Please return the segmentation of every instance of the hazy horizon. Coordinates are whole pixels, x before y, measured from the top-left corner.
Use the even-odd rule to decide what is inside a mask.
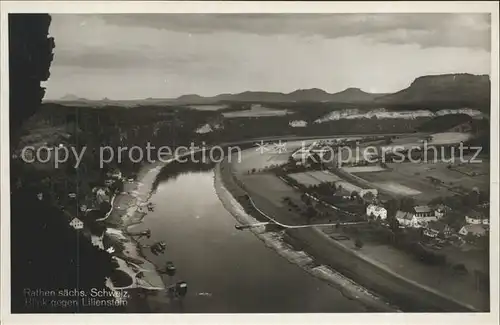
[[[50,30],[56,44],[50,78],[44,85],[47,89],[46,100],[58,99],[69,94],[88,99],[101,99],[106,98],[118,100],[156,98],[173,98],[188,94],[207,96],[248,91],[263,91],[289,93],[298,89],[318,88],[332,94],[349,88],[358,88],[370,93],[392,93],[408,87],[414,79],[421,76],[453,73],[490,74],[490,34],[491,24],[489,14],[109,14],[105,15],[75,14],[53,14]]]
[[[173,97],[143,97],[123,99],[115,98],[111,98],[107,96],[100,98],[88,98],[72,93],[68,93],[58,98],[48,98],[46,97],[42,100],[59,100],[65,97],[74,96],[80,99],[95,100],[132,100],[160,99],[172,99],[174,100],[182,96],[200,96],[203,98],[209,98],[214,97],[218,95],[223,95],[225,94],[234,95],[242,93],[249,90],[245,90],[235,93],[220,93],[209,95],[203,96],[199,94],[192,93],[188,93]],[[288,94],[298,90],[309,90],[316,89],[325,90],[317,87],[311,87],[313,88],[301,89],[295,89],[291,91],[287,92],[275,92],[278,93]],[[344,89],[336,92],[331,92],[331,94],[342,92],[349,89],[359,89],[364,92],[369,93],[362,89],[358,87],[348,87]],[[263,90],[250,90],[253,92],[265,92],[274,93],[273,91]],[[374,94],[385,94],[389,95],[404,89],[397,90],[393,92],[379,93]],[[449,73],[452,74],[464,74],[466,73],[460,72]],[[486,75],[491,78],[490,74],[482,74],[476,76],[482,76]],[[445,74],[441,74],[437,75],[425,75],[428,76],[434,76],[447,75]],[[413,80],[407,85],[409,86]]]

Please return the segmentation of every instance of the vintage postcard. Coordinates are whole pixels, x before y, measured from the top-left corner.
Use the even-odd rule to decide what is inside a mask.
[[[59,323],[178,323],[237,322],[317,323],[496,324],[498,314],[498,2],[413,3],[159,2],[7,2],[2,2],[2,161],[2,324]]]

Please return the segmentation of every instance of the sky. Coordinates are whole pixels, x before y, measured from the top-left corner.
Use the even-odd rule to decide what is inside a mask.
[[[394,92],[408,87],[415,78],[423,75],[453,73],[490,74],[490,14],[392,14],[103,14],[53,14],[49,34],[55,38],[56,47],[49,80],[43,85],[47,88],[46,99],[57,99],[69,94],[90,99],[118,99],[171,98],[186,94],[197,94],[206,96],[247,91],[275,91],[288,93],[297,89],[320,88],[331,93],[354,87],[370,92]]]

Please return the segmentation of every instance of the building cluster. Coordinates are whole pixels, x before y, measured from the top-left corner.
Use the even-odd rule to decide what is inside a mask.
[[[424,230],[424,235],[434,238],[440,234],[447,238],[456,232],[442,220],[443,218],[450,209],[443,205],[432,207],[425,205],[419,205],[413,207],[411,212],[397,210],[395,218],[398,222],[400,227],[405,228],[420,228]],[[485,236],[488,232],[489,222],[489,218],[473,209],[464,215],[464,225],[458,230],[458,234],[462,236],[472,235],[478,237]],[[386,208],[375,204],[369,204],[366,209],[366,215],[375,220],[385,221],[388,216]]]
[[[105,186],[99,187],[95,187],[92,191],[94,195],[95,203],[93,204],[94,208],[89,208],[86,204],[80,205],[80,211],[87,215],[93,211],[99,211],[99,209],[103,203],[108,203],[111,210],[112,201],[110,187],[115,181],[124,179],[122,173],[117,169],[106,174],[107,178],[104,182]],[[90,237],[92,244],[102,250],[105,250],[103,243],[104,233],[99,236],[95,234],[90,234]],[[68,224],[76,230],[84,230],[84,222],[80,219],[78,217],[74,217]],[[107,213],[104,217],[94,220],[95,221],[102,221],[107,217]],[[70,193],[69,196],[71,196],[75,193]],[[107,251],[111,254],[113,252]]]

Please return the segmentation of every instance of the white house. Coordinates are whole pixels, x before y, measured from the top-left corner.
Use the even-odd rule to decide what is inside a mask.
[[[414,227],[416,224],[417,223],[415,217],[413,213],[409,212],[404,212],[400,210],[398,210],[395,217],[401,226],[406,227]]]
[[[413,208],[415,216],[420,218],[422,217],[426,217],[433,216],[433,212],[431,208],[428,206],[414,206]]]
[[[70,223],[69,223],[73,228],[78,230],[83,228],[83,222],[79,219],[75,217],[76,218],[72,219]]]
[[[441,204],[434,207],[434,215],[439,219],[443,218],[445,215],[450,209],[450,208],[442,204]]]
[[[438,219],[442,219],[440,218],[444,217],[444,211],[436,210],[433,212],[435,213],[435,217]]]
[[[367,216],[372,217],[376,220],[378,219],[382,220],[386,220],[387,218],[387,210],[383,207],[372,204],[371,204],[367,206],[366,212]]]
[[[195,132],[199,134],[203,134],[208,133],[213,131],[212,127],[208,123],[198,128]]]
[[[465,219],[466,223],[471,224],[489,224],[489,222],[488,218],[486,218],[480,213],[474,210],[471,210],[465,217]]]
[[[103,237],[105,236],[101,236],[91,235],[91,243],[95,246],[102,250],[104,250]]]
[[[417,217],[414,213],[410,212],[405,212],[398,210],[395,216],[401,226],[408,227],[418,228],[427,227],[429,221],[424,217]]]
[[[118,169],[117,169],[112,172],[114,173],[111,173],[110,177],[116,179],[120,179],[122,178],[122,174],[120,170]]]
[[[416,206],[413,208],[415,217],[420,223],[424,224],[433,221],[437,221],[438,217],[436,216],[434,211],[428,206]]]
[[[307,122],[303,120],[294,120],[289,122],[289,126],[294,127],[305,127],[307,126]]]

